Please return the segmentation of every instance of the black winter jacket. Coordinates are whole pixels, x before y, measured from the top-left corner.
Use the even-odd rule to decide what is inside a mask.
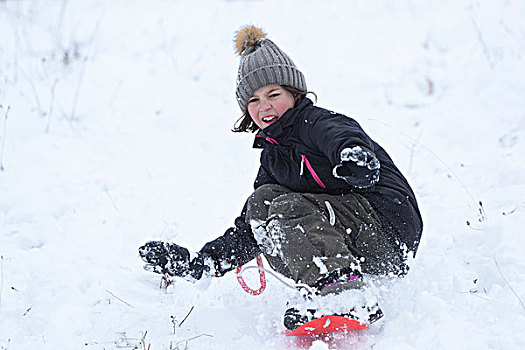
[[[384,229],[408,247],[409,251],[416,252],[422,231],[422,220],[414,194],[407,181],[395,165],[385,150],[369,137],[354,119],[314,106],[311,100],[305,98],[295,107],[289,110],[277,121],[258,133],[254,143],[254,148],[262,148],[259,171],[254,185],[255,189],[264,184],[279,184],[298,192],[309,193],[326,193],[336,195],[356,192],[367,198],[382,222]],[[214,257],[220,267],[220,275],[255,258],[260,253],[250,227],[244,221],[246,204],[241,214],[235,221],[235,227],[228,229],[224,235],[206,244],[201,251]],[[354,188],[343,180],[332,176],[333,168],[340,163],[340,156],[342,149],[359,146],[364,150],[374,153],[380,162],[379,182],[369,188],[363,189]]]

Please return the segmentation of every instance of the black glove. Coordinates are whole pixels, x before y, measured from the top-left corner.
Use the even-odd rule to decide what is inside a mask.
[[[204,273],[209,273],[210,269],[210,265],[205,263],[205,257],[201,254],[197,253],[194,259],[190,261],[190,253],[187,249],[176,244],[159,241],[150,241],[139,248],[139,255],[146,263],[143,268],[152,272],[185,278],[188,280],[198,280],[202,277]]]
[[[380,164],[375,155],[371,151],[363,150],[359,145],[352,148],[346,148],[341,151],[341,163],[335,166],[333,170],[333,175],[337,178],[343,179],[349,184],[358,188],[366,188],[371,186],[379,181],[379,172]]]

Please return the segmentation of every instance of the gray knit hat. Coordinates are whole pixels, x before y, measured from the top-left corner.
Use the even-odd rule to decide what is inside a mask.
[[[306,93],[307,89],[304,76],[295,65],[291,59],[274,43],[270,40],[266,38],[266,35],[261,29],[254,26],[249,25],[241,28],[237,34],[235,40],[236,49],[241,57],[237,78],[236,97],[242,112],[246,111],[248,101],[255,91],[264,86],[272,84],[285,85]]]

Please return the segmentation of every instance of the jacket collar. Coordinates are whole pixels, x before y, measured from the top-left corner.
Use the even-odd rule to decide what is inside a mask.
[[[260,130],[257,134],[255,138],[254,144],[253,148],[262,148],[264,143],[263,139],[264,140],[268,138],[277,140],[281,137],[295,124],[297,117],[304,109],[313,104],[313,103],[310,99],[305,97],[298,105],[288,110],[274,123],[270,125],[263,130]]]

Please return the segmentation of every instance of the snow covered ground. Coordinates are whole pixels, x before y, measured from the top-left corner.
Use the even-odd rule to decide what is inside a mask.
[[[235,349],[521,349],[525,347],[525,162],[525,1],[483,1],[277,1],[123,1],[35,1],[2,0],[0,8],[0,349],[146,349]],[[267,291],[255,298],[241,291],[234,274],[194,286],[179,280],[162,291],[159,276],[143,271],[136,247],[150,239],[171,240],[196,250],[230,226],[252,188],[259,152],[251,148],[252,136],[229,132],[239,113],[234,97],[237,60],[231,40],[235,31],[245,23],[260,24],[304,72],[310,89],[318,94],[318,105],[354,116],[372,136],[387,149],[416,191],[426,224],[422,244],[408,276],[402,280],[374,282],[367,292],[379,298],[386,317],[367,331],[315,341],[285,338],[280,321],[287,302],[296,294],[269,275]],[[248,283],[255,286],[258,273],[249,270]]]

